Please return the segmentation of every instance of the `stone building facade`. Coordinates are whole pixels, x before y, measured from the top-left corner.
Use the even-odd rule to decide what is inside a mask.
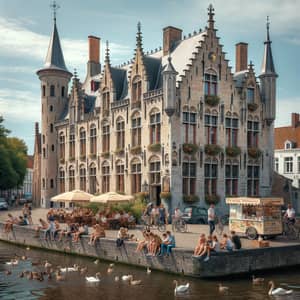
[[[131,194],[148,191],[150,201],[159,204],[162,199],[169,208],[194,204],[204,205],[215,201],[221,209],[225,207],[225,195],[269,195],[271,190],[273,166],[273,122],[275,118],[276,73],[274,68],[268,24],[262,68],[258,82],[252,62],[248,66],[247,43],[236,44],[237,54],[235,73],[230,68],[214,25],[214,10],[211,5],[208,10],[208,24],[204,29],[182,38],[182,30],[171,26],[163,28],[163,48],[146,54],[143,49],[141,27],[138,23],[135,54],[129,63],[118,66],[111,66],[109,48],[107,43],[103,69],[100,64],[100,38],[89,36],[89,60],[87,64],[87,75],[83,83],[74,74],[68,96],[68,87],[72,74],[66,69],[55,20],[45,65],[38,73],[41,83],[42,119],[41,146],[41,206],[49,206],[51,197],[62,192],[75,189],[82,189],[94,194],[115,191]]]

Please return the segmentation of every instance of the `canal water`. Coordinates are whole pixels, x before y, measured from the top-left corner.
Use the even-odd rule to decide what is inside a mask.
[[[0,300],[27,300],[31,299],[54,300],[82,300],[86,299],[125,300],[140,299],[144,300],[187,299],[229,299],[257,300],[264,299],[269,299],[267,282],[272,279],[277,284],[288,284],[281,287],[291,286],[294,291],[293,295],[275,299],[300,299],[300,273],[297,269],[264,273],[258,275],[265,278],[265,284],[258,286],[253,285],[250,276],[238,277],[230,279],[207,280],[194,279],[153,271],[148,275],[145,269],[115,264],[113,274],[107,275],[108,262],[94,263],[95,259],[70,256],[63,254],[24,248],[0,242]],[[76,272],[68,272],[65,281],[58,282],[54,279],[46,279],[42,282],[18,277],[23,270],[43,271],[46,259],[54,266],[66,267],[76,264],[88,268],[88,276],[94,276],[97,272],[101,272],[101,282],[92,284],[85,281],[85,277]],[[189,293],[175,297],[173,280],[178,280],[179,284],[190,282]],[[127,275],[132,274],[134,278],[142,281],[141,285],[129,286],[127,282],[115,282],[115,276]],[[19,264],[12,267],[4,264],[16,256],[20,257]],[[218,288],[220,282],[229,288],[228,294],[220,294]],[[21,256],[27,256],[27,260],[22,260]],[[6,275],[7,271],[11,271],[11,275]]]

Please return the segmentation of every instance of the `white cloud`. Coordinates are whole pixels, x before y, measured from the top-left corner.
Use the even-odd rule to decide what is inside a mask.
[[[281,99],[277,102],[276,116],[275,125],[277,127],[286,126],[290,125],[291,113],[294,112],[300,113],[300,97],[293,97],[289,98]]]
[[[4,119],[14,120],[31,121],[40,120],[40,96],[30,91],[10,89],[0,89],[0,115],[3,115]]]

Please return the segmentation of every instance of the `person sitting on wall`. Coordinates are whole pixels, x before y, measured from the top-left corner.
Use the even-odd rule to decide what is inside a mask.
[[[237,235],[236,235],[235,231],[231,231],[231,240],[234,246],[234,249],[238,250],[242,248],[240,237]]]
[[[194,256],[199,256],[203,251],[205,247],[206,241],[206,239],[205,234],[200,234],[200,236],[197,244],[194,250]]]
[[[95,245],[95,242],[102,237],[105,237],[105,231],[103,227],[98,223],[97,223],[93,226],[93,230],[90,236],[90,239],[88,244],[93,245]]]
[[[67,221],[67,225],[66,229],[61,231],[59,237],[59,241],[61,241],[64,236],[71,237],[73,233],[75,233],[77,229],[75,223],[71,223],[70,221]]]
[[[149,235],[149,233],[148,232],[144,230],[142,234],[143,234],[143,239],[139,241],[138,242],[137,248],[136,248],[135,252],[139,252],[143,250],[146,246],[147,247],[148,242],[150,238]]]
[[[39,237],[39,234],[40,230],[46,230],[48,227],[48,223],[44,220],[40,218],[39,221],[40,225],[38,225],[35,229],[36,233],[35,237]]]
[[[73,234],[73,242],[78,242],[80,237],[80,236],[84,235],[88,235],[88,226],[83,224],[82,222],[79,226],[78,230]]]
[[[160,246],[162,243],[162,239],[157,235],[152,233],[151,235],[150,233],[150,237],[149,250],[147,256],[155,256],[158,252],[160,250]]]
[[[121,247],[123,244],[125,239],[126,241],[129,238],[128,229],[123,227],[120,227],[119,231],[118,231],[116,243],[117,247]]]
[[[222,250],[223,249],[226,250],[230,252],[234,250],[233,249],[234,246],[230,238],[229,238],[227,234],[223,234],[223,241],[222,241],[220,246]]]
[[[17,217],[13,217],[9,212],[8,217],[8,218],[5,223],[4,228],[4,233],[7,233],[11,231],[13,227],[14,224],[18,224],[18,219]]]
[[[18,222],[17,225],[22,226],[28,225],[27,221],[25,220],[23,216],[19,216]]]
[[[173,247],[174,248],[176,247],[175,236],[170,233],[172,232],[168,231],[166,233],[168,238],[167,242],[161,244],[161,251],[160,255],[163,256],[166,254],[167,258],[171,253]]]
[[[55,220],[54,223],[54,228],[53,239],[55,240],[58,235],[59,235],[62,230],[60,227],[59,221],[57,220]]]

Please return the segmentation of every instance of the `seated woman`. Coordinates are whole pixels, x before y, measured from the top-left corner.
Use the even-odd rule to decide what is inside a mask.
[[[95,245],[95,243],[99,238],[104,237],[105,237],[105,231],[103,227],[98,223],[93,226],[93,230],[90,236],[89,244],[91,245]]]
[[[209,235],[207,238],[205,245],[205,246],[202,251],[198,254],[200,258],[201,257],[204,257],[206,254],[206,258],[203,260],[205,261],[209,260],[210,256],[210,254],[213,244],[212,237]]]
[[[77,231],[76,224],[72,223],[69,221],[67,221],[67,225],[66,229],[65,229],[61,231],[60,232],[59,237],[59,241],[61,241],[64,236],[71,237],[73,233],[75,233]]]
[[[36,234],[36,235],[34,236],[39,237],[39,234],[40,230],[47,230],[49,226],[49,224],[44,220],[40,218],[39,221],[40,225],[39,225],[35,228]]]
[[[73,235],[73,242],[78,242],[81,235],[88,235],[88,226],[83,224],[84,223],[81,223],[78,229]]]
[[[61,231],[60,225],[58,220],[55,220],[54,223],[54,229],[53,236],[53,240],[55,240],[57,235],[59,235],[62,230]]]
[[[123,227],[121,227],[118,232],[117,236],[117,240],[116,241],[117,247],[119,247],[123,245],[124,240],[127,240],[129,238],[128,229]]]
[[[17,224],[18,223],[18,219],[17,217],[13,217],[9,212],[8,217],[8,218],[5,223],[4,228],[4,233],[7,233],[11,231],[13,227],[13,224]]]
[[[228,251],[233,251],[233,248],[234,246],[231,240],[228,236],[227,234],[223,234],[223,239],[220,245],[220,248]]]
[[[205,234],[201,234],[197,244],[194,250],[194,256],[199,256],[202,251],[204,250],[206,242]]]
[[[135,252],[139,252],[143,250],[142,249],[146,247],[149,240],[149,234],[144,230],[142,234],[143,234],[143,239],[139,241],[136,249]]]

